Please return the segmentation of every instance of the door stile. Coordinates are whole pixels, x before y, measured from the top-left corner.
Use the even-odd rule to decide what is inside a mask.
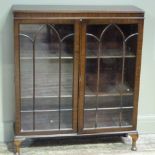
[[[79,21],[75,21],[74,30],[75,28],[74,43],[74,71],[73,80],[74,78],[73,85],[73,115],[72,113],[73,117],[72,123],[73,125],[73,129],[76,133],[78,129],[78,122],[77,124],[78,120],[78,88],[79,72],[79,64],[80,48],[80,23]]]
[[[20,47],[19,40],[19,22],[20,21],[16,20],[14,22],[14,48],[15,54],[14,52],[15,68],[15,74],[14,78],[16,88],[15,86],[16,105],[16,114],[15,119],[16,117],[15,121],[16,119],[15,130],[16,134],[20,133],[21,123],[21,119],[20,108],[21,110],[20,101],[21,103],[20,96],[20,58],[19,60],[20,54],[20,50],[19,45]]]
[[[82,133],[84,125],[84,99],[85,83],[85,72],[86,58],[85,60],[86,56],[86,23],[84,22],[81,23],[80,32],[81,32],[80,35],[80,63],[79,67],[80,65],[79,72],[79,97],[78,114],[78,133]]]

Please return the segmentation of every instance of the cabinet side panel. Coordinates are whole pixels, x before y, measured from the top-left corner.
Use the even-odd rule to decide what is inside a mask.
[[[141,62],[142,49],[143,35],[143,22],[145,21],[141,20],[140,20],[138,24],[138,37],[137,54],[136,63],[135,78],[135,87],[134,85],[135,89],[134,87],[135,92],[134,97],[134,105],[133,120],[133,126],[135,130],[137,126],[137,122],[138,106],[139,90],[140,78]]]
[[[15,128],[15,134],[18,134],[20,131],[20,64],[19,59],[20,55],[19,52],[19,24],[18,20],[14,20],[14,46],[15,62],[15,89],[16,105],[16,113]]]

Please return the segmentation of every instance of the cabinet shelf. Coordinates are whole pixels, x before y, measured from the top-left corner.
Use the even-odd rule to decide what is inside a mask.
[[[114,107],[100,108],[95,109],[97,108],[88,108],[90,109],[86,108],[85,107],[84,111],[94,111],[99,110],[97,111],[104,110],[120,110],[127,109],[131,109],[135,108],[132,106],[128,106],[130,107]],[[56,112],[61,111],[59,112],[64,111],[72,111],[72,109],[53,109],[49,110],[43,109],[45,110],[21,110],[21,113],[25,113],[40,112]]]
[[[107,126],[101,127],[97,127],[97,129],[111,129],[124,128],[130,128],[134,126],[130,125],[123,125],[119,126],[120,125],[116,126]],[[96,130],[96,127],[89,128],[85,127],[84,130]]]
[[[125,96],[131,96],[134,94],[132,93],[121,93],[123,94],[117,93],[104,93],[106,94],[99,93],[98,96],[100,97],[104,96],[102,97],[107,96],[122,96],[120,95]],[[60,96],[35,96],[35,98],[60,98],[58,97]],[[85,94],[85,97],[95,97],[98,95],[94,94]],[[72,98],[72,95],[63,95],[61,96],[60,97],[62,98]],[[33,96],[22,96],[21,99],[26,99],[33,98]]]
[[[36,60],[58,60],[59,58],[60,57],[35,57]],[[32,60],[34,58],[30,57],[20,57],[20,60]],[[73,57],[69,56],[71,57],[67,56],[69,57],[62,57],[59,59],[62,59],[73,60]]]
[[[34,132],[34,133],[45,132],[50,132],[59,131],[57,130],[59,129],[48,129],[40,130],[36,129],[32,130],[26,129],[21,129],[21,132],[25,132],[29,133]],[[72,131],[72,128],[62,128],[60,129],[59,130],[60,131],[68,131],[68,130]],[[45,136],[39,136],[42,137],[47,137]],[[33,137],[34,137],[34,136],[33,135]],[[51,135],[51,137],[52,137],[52,136]]]
[[[43,98],[59,98],[59,96],[35,96],[36,99]],[[61,98],[72,98],[72,95],[61,95]],[[33,96],[22,96],[21,99],[28,99],[33,98]]]
[[[103,97],[106,96],[104,97],[109,96],[122,96],[120,95],[125,96],[131,96],[134,94],[132,93],[121,93],[123,94],[117,93],[99,93],[98,95],[94,94],[85,94],[85,97],[97,97],[95,96],[101,97]]]
[[[97,58],[101,59],[105,59],[118,58],[123,58],[123,56],[110,56],[106,55],[108,56],[99,56],[101,57],[93,56],[87,56],[86,59],[99,59]],[[124,56],[124,58],[135,58],[137,56],[133,55],[128,55]]]
[[[86,108],[83,110],[88,111],[95,111],[98,110],[96,111],[105,110],[118,110],[129,109],[133,109],[135,107],[131,106],[127,106],[129,107],[113,107],[99,108]]]
[[[54,109],[48,110],[44,109],[46,110],[21,110],[21,113],[26,113],[39,112],[58,112],[61,111],[59,112],[64,111],[72,111],[72,109]]]

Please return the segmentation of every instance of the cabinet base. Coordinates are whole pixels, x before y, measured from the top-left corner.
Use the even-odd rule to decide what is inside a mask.
[[[17,138],[19,139],[15,138],[14,140],[15,154],[16,155],[20,155],[20,149],[22,142],[27,138]]]
[[[112,137],[110,136],[115,136],[117,135],[121,137],[128,137],[128,134],[132,139],[132,144],[131,149],[132,151],[136,151],[137,149],[136,142],[138,138],[138,132],[128,132],[130,133],[125,133],[111,134],[107,134],[103,135],[105,134],[90,135],[74,135],[76,134],[71,135],[71,134],[67,136],[66,134],[65,137],[82,137],[86,136],[85,137],[87,136],[90,137],[100,135],[104,136],[102,137],[107,136],[105,137],[109,136]],[[53,138],[55,137],[56,139],[57,136],[51,135],[52,136],[48,135],[36,135],[38,136],[33,135],[31,136],[16,136],[14,140],[15,152],[16,155],[20,155],[20,149],[22,142],[28,138],[34,139],[39,138],[45,138],[49,137],[47,138],[52,137],[50,138],[54,137]],[[61,138],[59,137],[63,137],[65,136],[60,136],[60,134],[58,137]]]

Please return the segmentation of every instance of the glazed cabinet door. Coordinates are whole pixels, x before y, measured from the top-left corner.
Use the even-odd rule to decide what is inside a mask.
[[[19,71],[19,76],[15,78],[19,80],[17,84],[20,87],[15,91],[19,94],[17,98],[17,105],[16,132],[21,133],[40,134],[45,133],[63,133],[76,132],[77,128],[77,86],[78,82],[77,78],[78,62],[78,30],[79,32],[78,25],[73,22],[67,22],[60,23],[55,22],[39,24],[33,24],[33,20],[31,23],[18,23],[18,29],[16,25],[16,45],[19,47],[16,47],[16,71]]]
[[[122,22],[118,23],[110,23],[90,22],[90,23],[86,21],[82,27],[82,34],[83,38],[81,42],[82,48],[81,56],[80,77],[80,105],[81,109],[79,112],[79,129],[81,133],[87,133],[105,131],[124,131],[134,129],[136,121],[137,103],[137,94],[136,90],[138,89],[138,81],[139,67],[136,66],[139,62],[140,54],[138,54],[138,40],[140,31],[140,24],[135,22],[134,24]]]

